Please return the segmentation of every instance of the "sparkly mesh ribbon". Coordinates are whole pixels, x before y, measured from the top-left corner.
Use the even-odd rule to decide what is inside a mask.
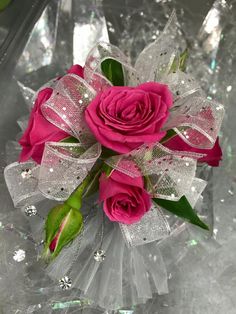
[[[140,73],[140,78],[141,82],[152,81],[161,81],[162,77],[168,74],[174,59],[177,54],[178,43],[179,42],[175,40],[177,36],[178,32],[177,23],[177,19],[175,11],[173,11],[163,31],[159,37],[152,43],[143,50],[138,57],[135,64],[135,68],[138,73]]]
[[[46,119],[55,125],[69,134],[77,138],[82,142],[88,143],[88,141],[93,139],[92,135],[85,123],[83,115],[85,108],[89,104],[96,94],[95,90],[84,80],[78,76],[73,74],[67,74],[60,79],[55,86],[52,94],[48,101],[41,106],[42,112]]]
[[[163,213],[162,212],[160,207],[153,203],[151,208],[142,218],[139,222],[128,225],[124,224],[120,224],[120,228],[128,246],[136,246],[162,239],[170,234],[170,228],[168,223]]]
[[[98,92],[99,92],[112,85],[102,74],[101,64],[104,60],[108,59],[112,59],[118,61],[122,65],[124,77],[124,85],[136,86],[140,83],[139,72],[134,68],[131,65],[127,58],[119,48],[115,46],[108,43],[103,42],[99,42],[94,48],[92,48],[86,60],[84,71],[84,77],[87,82]]]
[[[112,157],[106,161],[110,166],[132,177],[136,177],[140,176],[140,172],[146,178],[148,190],[154,198],[160,198],[174,201],[178,201],[181,197],[187,193],[192,184],[193,180],[195,177],[197,161],[196,158],[202,157],[202,154],[188,153],[187,157],[184,152],[171,151],[159,143],[152,145],[143,145],[128,154],[121,155]],[[129,166],[129,162],[124,162],[133,160],[137,166],[136,170],[131,170]]]
[[[89,148],[82,144],[72,143],[61,143],[49,142],[46,143],[39,175],[39,183],[38,187],[45,197],[60,201],[66,200],[78,185],[81,184],[101,154],[101,147],[99,143],[94,144]]]
[[[30,161],[28,162],[20,163],[16,162],[9,165],[4,169],[4,174],[6,183],[11,196],[15,207],[21,207],[29,205],[39,201],[43,199],[43,196],[38,189],[38,178],[40,166]]]
[[[113,84],[103,75],[101,65],[104,60],[111,59],[118,61],[122,65],[125,85],[134,86],[147,81],[157,81],[166,84],[172,92],[174,101],[168,121],[164,126],[164,130],[173,129],[185,142],[194,147],[207,149],[212,148],[216,140],[224,114],[224,109],[222,105],[205,98],[198,82],[189,75],[178,70],[174,73],[170,73],[171,67],[175,58],[178,58],[179,33],[176,15],[174,11],[162,33],[157,40],[142,51],[133,68],[125,55],[116,47],[108,43],[100,42],[91,50],[86,59],[83,78],[73,74],[68,74],[57,80],[53,80],[47,84],[53,89],[52,97],[40,108],[46,119],[58,127],[79,140],[79,143],[46,143],[41,166],[36,165],[32,162],[10,164],[5,170],[5,178],[15,206],[33,203],[43,196],[57,200],[65,200],[87,175],[91,168],[99,157],[101,152],[101,145],[95,141],[94,137],[85,123],[84,114],[85,108],[97,94]],[[151,145],[144,145],[128,154],[111,157],[106,163],[132,177],[140,176],[140,172],[146,179],[148,190],[153,197],[176,201],[185,195],[193,207],[207,183],[195,177],[197,160],[204,155],[195,153],[172,151],[157,143]],[[153,205],[152,209],[146,214],[140,222],[132,225],[120,225],[123,234],[128,244],[132,246],[141,244],[163,238],[169,234],[170,229],[166,220],[159,207]],[[138,167],[137,171],[132,171],[121,161],[133,159]],[[22,178],[23,172],[29,174]]]
[[[18,163],[18,162],[13,163],[6,167],[4,171],[5,179],[15,207],[22,207],[34,204],[39,201],[45,198],[44,197],[60,201],[66,200],[73,191],[84,179],[88,174],[90,170],[100,156],[101,151],[101,147],[99,143],[90,146],[78,143],[47,142],[45,148],[42,160],[41,166],[31,162]]]
[[[197,163],[197,159],[202,157],[201,154],[173,151],[170,150],[159,143],[153,145],[144,145],[128,154],[112,157],[106,161],[110,166],[134,178],[140,176],[140,172],[146,179],[147,188],[152,197],[165,199],[173,201],[178,201],[184,194],[188,199],[191,205],[194,206],[206,185],[205,181],[195,177]],[[151,210],[137,223],[130,225],[119,224],[127,243],[131,246],[139,245],[166,237],[170,233],[170,229],[165,217],[162,213],[161,208],[153,204]],[[129,167],[130,160],[133,160],[137,166],[134,170]]]
[[[174,129],[177,134],[188,144],[194,147],[204,149],[208,149],[213,148],[217,137],[219,133],[220,128],[224,114],[224,110],[223,106],[217,103],[207,99],[200,97],[187,97],[175,111],[171,112],[170,117],[165,126],[166,129]]]

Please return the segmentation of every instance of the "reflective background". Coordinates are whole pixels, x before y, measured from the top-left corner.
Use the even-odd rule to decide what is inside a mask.
[[[20,132],[19,126],[26,122],[24,116],[28,114],[34,92],[46,81],[65,72],[73,62],[83,64],[87,52],[97,40],[108,40],[117,45],[133,60],[146,44],[156,39],[165,24],[172,9],[176,8],[183,40],[183,45],[187,45],[191,50],[189,71],[193,73],[200,81],[207,94],[225,105],[226,115],[221,135],[221,142],[224,152],[224,158],[220,168],[214,170],[208,186],[208,196],[204,205],[213,210],[214,230],[211,240],[192,227],[182,231],[164,243],[162,249],[169,276],[169,295],[156,296],[145,305],[118,311],[118,313],[177,314],[236,313],[236,200],[235,196],[236,174],[236,140],[234,135],[236,130],[235,88],[236,52],[235,34],[236,30],[236,1],[156,0],[89,1],[83,0],[51,0],[47,5],[47,1],[15,1],[4,11],[0,13],[0,120],[1,172],[7,163],[17,160],[18,147],[15,142]],[[104,310],[98,309],[88,301],[73,297],[69,293],[59,291],[51,281],[44,275],[43,266],[37,262],[37,248],[40,244],[40,239],[32,239],[28,219],[14,208],[3,179],[0,182],[1,209],[0,216],[0,310],[4,313],[105,313]],[[43,209],[51,204],[41,204]]]

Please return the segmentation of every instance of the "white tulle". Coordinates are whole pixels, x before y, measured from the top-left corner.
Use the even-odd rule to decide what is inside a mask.
[[[103,217],[102,209],[99,207],[95,207],[90,214],[85,225],[83,234],[74,241],[69,247],[65,248],[57,258],[47,267],[47,271],[50,277],[57,281],[67,274],[72,280],[72,287],[75,291],[72,293],[88,298],[103,308],[112,310],[131,305],[143,303],[152,298],[154,293],[163,294],[168,293],[166,268],[156,242],[132,248],[127,247],[118,224],[114,223]],[[104,235],[102,243],[102,249],[106,254],[105,260],[101,262],[97,262],[94,258],[94,252],[100,248],[101,244],[101,238],[102,223],[104,223]]]

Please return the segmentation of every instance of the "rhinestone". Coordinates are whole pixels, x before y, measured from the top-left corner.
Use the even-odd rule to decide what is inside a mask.
[[[31,216],[35,216],[37,214],[37,210],[35,206],[33,205],[28,205],[30,206],[26,206],[24,210],[26,215],[30,217]]]
[[[84,95],[84,98],[88,98],[89,96],[86,92]]]
[[[44,244],[44,242],[46,241],[42,240],[35,245],[38,246],[38,247]]]
[[[220,105],[216,107],[216,110],[221,110],[223,107],[224,106]]]
[[[62,290],[66,290],[70,289],[70,288],[72,285],[72,280],[67,276],[65,276],[59,280],[59,285]]]
[[[21,173],[21,175],[23,179],[27,179],[31,177],[32,175],[32,170],[30,169],[23,169]]]
[[[14,252],[13,258],[16,262],[20,262],[24,260],[25,258],[25,251],[21,249],[17,250]]]
[[[105,260],[106,254],[105,256],[105,251],[103,250],[97,250],[99,251],[95,251],[94,254],[94,259],[99,262],[101,262]]]
[[[232,90],[232,86],[230,85],[228,86],[227,86],[226,90],[227,88],[227,92],[230,92]]]

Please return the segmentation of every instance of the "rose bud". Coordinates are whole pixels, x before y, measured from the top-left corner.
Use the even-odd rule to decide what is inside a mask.
[[[46,236],[43,254],[42,253],[42,258],[49,261],[54,258],[59,254],[63,247],[70,243],[80,232],[83,226],[83,218],[80,209],[82,205],[83,194],[85,190],[89,184],[93,176],[93,172],[91,172],[78,187],[74,191],[65,202],[64,204],[60,204],[51,209],[47,217],[45,225],[45,230]]]
[[[83,219],[81,214],[79,210],[72,207],[65,203],[52,208],[48,215],[45,226],[46,237],[44,250],[43,255],[43,259],[49,260],[55,258],[59,254],[63,247],[73,240],[80,232],[82,228],[83,224]]]

